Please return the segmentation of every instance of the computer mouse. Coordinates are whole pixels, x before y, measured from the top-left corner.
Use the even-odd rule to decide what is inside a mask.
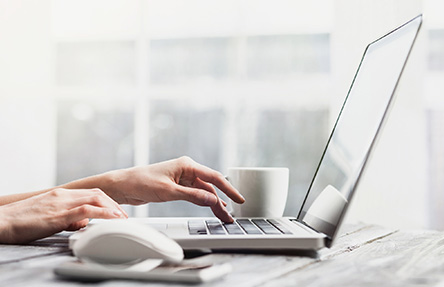
[[[176,242],[157,230],[145,224],[133,222],[129,220],[110,220],[93,224],[81,232],[72,247],[73,253],[77,258],[96,263],[105,264],[130,264],[140,262],[149,259],[161,259],[167,262],[177,263],[183,260],[184,256],[183,249]]]

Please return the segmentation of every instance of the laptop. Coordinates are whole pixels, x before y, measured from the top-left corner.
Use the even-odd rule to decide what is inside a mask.
[[[371,154],[393,102],[394,94],[422,23],[422,15],[419,15],[397,28],[371,43],[366,48],[343,105],[325,148],[300,210],[294,210],[292,216],[277,218],[236,218],[234,223],[226,224],[215,218],[138,218],[130,219],[151,225],[176,241],[186,250],[202,249],[207,250],[316,250],[326,247],[331,247],[334,241]]]

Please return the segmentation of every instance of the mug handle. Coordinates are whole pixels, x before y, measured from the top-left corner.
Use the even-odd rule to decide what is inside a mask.
[[[235,217],[237,216],[234,214],[233,206],[233,203],[230,199],[228,204],[229,206],[229,208],[227,208],[228,213],[232,216]],[[225,180],[229,181],[229,179],[228,175],[223,176],[225,177]]]

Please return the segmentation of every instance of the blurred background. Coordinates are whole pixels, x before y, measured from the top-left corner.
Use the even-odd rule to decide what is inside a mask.
[[[290,168],[290,185],[286,214],[293,215],[299,210],[330,132],[358,65],[366,44],[420,13],[425,15],[423,27],[400,84],[395,105],[353,203],[348,219],[402,228],[425,228],[444,229],[444,109],[444,3],[437,0],[314,0],[213,0],[90,0],[66,1],[0,0],[0,195],[38,190],[109,170],[152,163],[186,155],[223,173],[231,166],[286,166]],[[125,208],[134,216],[199,216],[212,214],[209,210],[182,201]]]

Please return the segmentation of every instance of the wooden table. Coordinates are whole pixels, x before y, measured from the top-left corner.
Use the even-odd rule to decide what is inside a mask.
[[[203,284],[198,286],[359,286],[363,285],[382,286],[432,286],[441,285],[444,281],[444,232],[432,231],[401,231],[372,225],[356,224],[345,226],[335,245],[330,249],[321,250],[314,256],[267,254],[215,254],[205,255],[217,261],[224,260],[231,262],[234,271],[219,281]],[[53,273],[53,268],[59,264],[73,258],[68,248],[67,234],[63,233],[26,245],[0,245],[0,286],[143,286],[183,286],[179,284],[166,284],[150,282],[115,280],[89,284],[60,280]]]

